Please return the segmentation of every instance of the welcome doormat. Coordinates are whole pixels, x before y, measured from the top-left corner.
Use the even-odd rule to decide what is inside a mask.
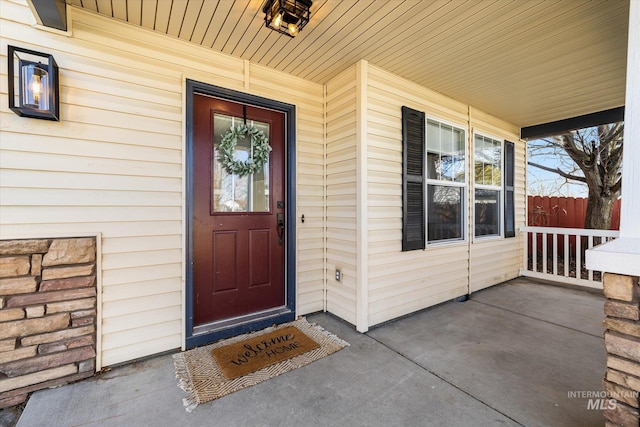
[[[266,367],[307,352],[321,346],[294,326],[288,326],[265,334],[249,337],[239,342],[212,349],[211,353],[227,379],[231,380]]]
[[[256,384],[305,365],[336,352],[349,344],[315,324],[311,324],[303,318],[298,320],[259,331],[223,340],[216,343],[174,355],[174,366],[179,385],[188,395],[182,400],[187,411],[191,412],[198,404],[214,400],[225,395]]]

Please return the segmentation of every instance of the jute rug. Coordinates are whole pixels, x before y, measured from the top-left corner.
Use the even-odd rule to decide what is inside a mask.
[[[190,413],[198,404],[214,400],[228,394],[256,384],[305,365],[338,351],[349,344],[320,327],[302,318],[298,320],[259,331],[231,338],[174,355],[174,366],[179,385],[188,395],[182,400],[186,409]]]

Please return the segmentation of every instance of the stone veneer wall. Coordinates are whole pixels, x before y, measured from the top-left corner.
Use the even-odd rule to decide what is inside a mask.
[[[92,376],[95,370],[96,340],[96,238],[74,238],[15,240],[0,240],[0,408],[21,404],[30,392]]]
[[[610,427],[619,426],[639,426],[639,420],[640,364],[640,289],[637,277],[605,273],[603,279],[604,293],[607,298],[605,305],[605,345],[607,353],[607,369],[603,384],[609,398],[604,413],[607,420],[606,426]]]

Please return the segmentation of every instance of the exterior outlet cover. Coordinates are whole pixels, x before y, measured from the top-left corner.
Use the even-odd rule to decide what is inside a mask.
[[[339,282],[341,281],[341,271],[340,269],[336,269],[335,272],[335,280]]]

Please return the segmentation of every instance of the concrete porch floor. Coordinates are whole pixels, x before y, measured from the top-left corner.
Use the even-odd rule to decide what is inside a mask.
[[[605,354],[602,328],[604,296],[590,292],[548,285],[522,278],[473,294],[468,302],[448,302],[375,328],[366,334],[358,334],[352,326],[328,314],[308,315],[308,320],[319,324],[350,343],[349,347],[309,365],[200,406],[188,414],[182,406],[183,391],[177,387],[171,355],[165,355],[120,367],[79,383],[33,393],[18,423],[18,427],[44,426],[190,426],[194,425],[247,426],[476,426],[501,425],[550,426],[600,426],[604,424],[602,411],[587,408],[587,399],[570,397],[569,392],[586,391],[600,392],[605,366]]]

